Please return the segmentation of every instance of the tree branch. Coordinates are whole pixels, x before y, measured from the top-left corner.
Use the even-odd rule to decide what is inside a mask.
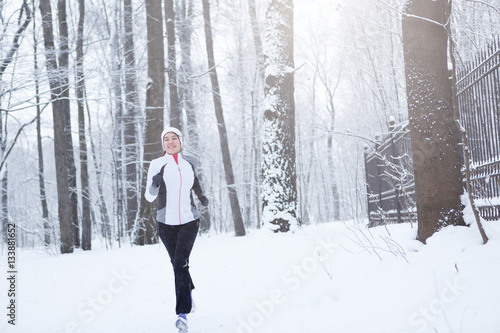
[[[26,12],[26,18],[23,24],[19,28],[16,33],[13,41],[12,46],[6,57],[2,62],[0,68],[0,78],[2,77],[4,72],[8,65],[12,62],[14,54],[16,53],[19,47],[19,39],[31,21],[32,17],[32,13],[26,1],[27,0],[23,0],[23,5],[22,3],[21,9],[20,18],[25,10]]]
[[[475,2],[489,7],[495,11],[498,15],[500,15],[500,11],[495,7],[483,1],[475,0],[465,0],[471,2]]]
[[[2,170],[9,155],[17,141],[18,138],[20,134],[26,126],[31,125],[36,120],[38,116],[37,115],[34,119],[29,122],[22,125],[18,130],[15,137],[11,143],[5,154],[3,155],[2,160],[0,166],[0,174]]]

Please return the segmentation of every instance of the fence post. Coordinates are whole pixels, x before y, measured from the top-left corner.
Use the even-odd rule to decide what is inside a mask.
[[[397,134],[395,130],[396,129],[395,124],[395,120],[392,116],[388,122],[391,138],[391,161],[395,166],[397,162],[396,154],[395,139],[395,138]],[[401,223],[402,222],[401,213],[401,208],[399,196],[399,185],[397,180],[395,180],[394,183],[393,188],[394,186],[395,203],[397,214],[397,223]],[[397,168],[395,168],[395,169],[397,173]]]
[[[377,174],[376,181],[377,179],[378,200],[378,212],[377,212],[380,216],[380,222],[383,222],[383,213],[382,213],[384,210],[383,206],[382,193],[382,183],[381,178],[382,180],[381,169],[381,163],[382,159],[380,157],[379,146],[380,148],[380,137],[377,135],[375,138],[377,142],[375,145],[375,151],[378,153],[375,155],[377,170]]]
[[[370,196],[369,176],[368,163],[367,164],[368,159],[368,148],[366,145],[364,148],[364,157],[365,169],[365,173],[367,200],[367,207],[369,224],[372,222],[371,219]]]

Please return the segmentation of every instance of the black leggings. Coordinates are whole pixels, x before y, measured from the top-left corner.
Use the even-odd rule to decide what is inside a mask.
[[[162,223],[158,223],[158,229],[159,235],[168,252],[174,270],[175,280],[176,302],[176,314],[184,313],[186,314],[191,312],[192,303],[191,294],[191,290],[195,288],[189,272],[189,257],[197,235],[199,227],[199,220],[195,220],[186,224],[173,226]]]

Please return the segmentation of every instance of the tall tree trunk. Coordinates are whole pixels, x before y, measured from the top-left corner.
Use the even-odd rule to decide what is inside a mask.
[[[393,95],[396,100],[397,122],[400,123],[405,120],[402,104],[400,98],[399,86],[401,81],[397,71],[398,64],[397,66],[396,54],[399,58],[399,52],[395,51],[395,41],[397,49],[400,44],[396,42],[400,40],[399,29],[399,19],[392,16],[389,18],[390,22],[390,28],[393,32],[389,34],[391,55],[390,58],[390,66],[392,70],[391,72],[394,86],[394,91]]]
[[[119,35],[120,28],[119,11],[121,0],[115,0],[113,14],[114,20],[111,33],[111,55],[112,71],[111,76],[114,101],[114,122],[113,120],[114,131],[112,147],[113,158],[114,200],[116,207],[116,220],[117,226],[123,227],[124,207],[124,194],[125,192],[123,184],[123,136],[123,102],[121,72],[121,57]],[[128,235],[130,238],[132,230],[128,229]]]
[[[340,218],[340,201],[336,176],[336,167],[333,158],[334,154],[333,149],[333,134],[335,130],[336,118],[336,111],[334,101],[334,96],[340,80],[340,74],[335,86],[332,86],[330,80],[323,75],[327,73],[319,73],[319,77],[325,87],[327,98],[326,107],[330,115],[330,123],[327,141],[327,157],[331,190],[331,198],[333,202],[333,216],[328,216],[337,222]]]
[[[44,232],[44,244],[47,248],[51,243],[51,237],[52,229],[50,225],[48,220],[49,216],[48,209],[45,186],[45,178],[43,162],[43,152],[41,136],[41,128],[40,117],[41,113],[38,105],[39,101],[39,90],[38,83],[35,83],[36,96],[37,104],[37,145],[38,151],[39,173],[39,177],[40,197],[42,208],[42,216]]]
[[[197,119],[195,106],[193,98],[193,82],[192,78],[193,74],[191,59],[191,49],[193,6],[193,0],[182,0],[178,6],[178,11],[180,19],[179,30],[179,37],[181,53],[181,61],[179,73],[180,98],[183,102],[184,108],[186,111],[187,122],[185,129],[190,148],[195,154],[201,153],[200,145],[200,141],[197,123]],[[209,207],[200,207],[200,231],[205,232],[209,230],[211,226]],[[199,167],[199,172],[198,177],[201,184],[204,185],[204,174],[200,160]]]
[[[254,45],[256,54],[256,61],[258,72],[258,76],[263,83],[265,79],[264,71],[265,67],[264,62],[264,57],[262,41],[261,37],[261,33],[257,18],[256,4],[254,0],[248,0],[249,13],[250,21],[252,29],[252,33],[254,41]]]
[[[254,132],[249,131],[247,127],[248,117],[246,110],[247,110],[248,97],[248,89],[245,75],[244,74],[244,60],[247,55],[246,50],[243,50],[241,43],[238,43],[238,60],[237,64],[238,82],[239,97],[240,101],[235,108],[241,116],[240,121],[240,133],[243,146],[243,153],[242,160],[243,166],[242,175],[243,181],[242,192],[243,198],[242,206],[244,223],[246,228],[248,228],[252,220],[252,196],[253,192],[252,185],[252,170],[251,166],[253,161],[251,148],[252,148],[251,142]]]
[[[83,40],[85,9],[85,0],[78,0],[79,6],[79,16],[76,52],[77,57],[76,60],[76,90],[78,109],[79,131],[80,165],[80,169],[82,196],[81,200],[82,204],[82,243],[81,245],[83,250],[91,250],[91,227],[90,204],[90,196],[89,183],[87,149],[85,130],[84,90],[85,81],[84,83],[83,61],[84,57],[83,50]]]
[[[264,223],[269,224],[270,228],[276,232],[288,232],[291,226],[298,226],[296,172],[294,80],[293,25],[293,0],[271,0],[266,12],[266,68],[265,97],[267,101],[263,119],[264,131],[264,136],[262,144],[262,179],[263,217]]]
[[[426,1],[409,0],[406,4],[402,23],[403,33],[404,57],[413,162],[418,220],[418,239],[424,243],[435,232],[447,225],[464,225],[460,197],[463,192],[460,157],[457,142],[459,136],[454,121],[452,103],[452,88],[447,65],[447,33],[445,25],[449,18],[448,0]]]
[[[206,41],[206,45],[208,60],[208,66],[211,80],[214,104],[221,146],[226,182],[228,187],[228,191],[235,231],[236,236],[245,236],[245,231],[240,206],[236,189],[229,146],[223,112],[222,103],[217,74],[215,65],[213,45],[212,32],[210,17],[210,5],[209,0],[202,0]]]
[[[137,180],[138,170],[137,164],[139,157],[137,128],[139,101],[137,90],[137,84],[134,43],[133,22],[133,13],[131,0],[124,0],[124,28],[125,32],[124,45],[125,69],[125,87],[126,109],[126,114],[124,118],[124,130],[126,174],[127,184],[126,188],[127,194],[127,198],[126,202],[127,206],[127,229],[132,231],[137,214],[138,204],[138,178]]]
[[[181,107],[178,94],[176,59],[176,38],[175,19],[174,0],[165,0],[165,16],[167,36],[167,41],[168,45],[167,50],[167,68],[170,97],[170,126],[176,127],[182,131],[182,118]]]
[[[91,117],[89,107],[87,103],[86,104],[88,123],[88,130],[93,162],[96,175],[97,185],[99,197],[98,203],[100,211],[101,223],[103,227],[103,232],[107,241],[106,246],[112,246],[111,227],[108,211],[106,203],[104,199],[104,193],[102,185],[103,183],[102,170],[101,172],[102,167],[100,163],[98,163],[98,159],[96,151],[96,147],[94,143],[93,136]],[[85,86],[83,86],[84,100],[86,100],[87,93],[86,92]]]
[[[260,229],[261,221],[260,213],[261,207],[260,201],[261,197],[259,169],[260,151],[258,138],[260,113],[254,110],[260,110],[260,107],[263,95],[262,87],[265,80],[265,62],[261,34],[261,30],[258,23],[256,4],[255,0],[248,0],[249,14],[254,42],[257,75],[255,76],[254,88],[251,93],[252,125],[252,150],[253,160],[252,167],[254,196],[256,211],[256,227]]]
[[[141,172],[142,178],[142,184],[140,193],[143,194],[146,186],[146,181],[148,165],[151,160],[157,157],[161,154],[161,145],[160,138],[163,126],[164,89],[165,85],[164,72],[164,50],[162,21],[161,0],[146,0],[147,27],[148,73],[149,81],[146,88],[146,121],[144,139],[143,167]],[[146,201],[142,194],[141,196],[139,227],[136,236],[136,242],[141,245],[157,243],[158,239],[155,230],[154,210],[152,204]]]
[[[54,147],[56,167],[56,175],[58,199],[58,214],[60,227],[61,247],[61,253],[70,253],[74,251],[73,232],[73,217],[72,208],[70,200],[70,193],[68,169],[68,153],[71,133],[66,123],[69,119],[69,104],[62,99],[61,90],[62,85],[57,62],[53,36],[53,24],[50,0],[41,0],[39,6],[42,18],[42,22],[46,60],[46,65],[51,93],[54,128]]]
[[[46,195],[45,184],[44,161],[43,154],[41,130],[41,121],[40,119],[41,115],[40,102],[39,79],[38,56],[38,42],[36,32],[36,20],[34,20],[33,27],[33,36],[34,58],[34,70],[35,96],[37,115],[37,148],[38,152],[39,180],[40,197],[42,209],[42,216],[44,232],[44,244],[46,247],[50,246],[52,229],[49,223],[48,217],[49,217],[48,207]],[[33,17],[35,17],[36,12],[35,5],[33,0]]]
[[[251,114],[252,120],[252,144],[253,164],[252,162],[253,178],[254,196],[256,211],[256,225],[257,229],[260,229],[262,223],[261,220],[261,205],[260,176],[260,170],[259,165],[260,157],[257,140],[258,127],[257,124],[260,118],[258,115],[261,114],[255,111],[259,109],[258,104],[253,101],[257,98],[261,98],[255,96],[255,91],[252,94],[252,104],[251,108],[252,110]]]
[[[331,198],[333,202],[333,216],[330,217],[336,221],[340,220],[340,202],[337,183],[336,179],[336,175],[335,164],[333,160],[333,132],[335,128],[335,114],[336,113],[332,112],[330,125],[327,142],[327,156],[331,188],[332,194]],[[333,109],[333,102],[332,107]]]
[[[57,10],[59,31],[59,50],[58,55],[59,65],[58,72],[60,85],[60,101],[62,105],[65,136],[68,141],[66,152],[67,158],[68,178],[70,194],[70,201],[72,214],[73,236],[73,241],[76,247],[80,247],[80,229],[78,217],[78,203],[77,180],[73,146],[71,135],[71,119],[70,114],[69,85],[69,45],[68,47],[69,37],[66,10],[66,0],[58,0]]]

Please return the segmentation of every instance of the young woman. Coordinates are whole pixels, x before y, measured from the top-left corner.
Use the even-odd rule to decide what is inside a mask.
[[[182,134],[177,128],[169,127],[161,133],[161,141],[164,152],[163,156],[151,161],[148,171],[145,197],[150,203],[157,199],[157,216],[158,234],[168,252],[174,270],[176,299],[176,312],[178,316],[176,326],[181,331],[187,331],[187,320],[186,315],[191,312],[192,304],[191,291],[195,288],[189,272],[189,257],[199,229],[199,215],[193,200],[192,191],[196,194],[203,206],[208,206],[208,200],[204,195],[197,176],[197,161],[194,157],[185,156],[180,153],[182,146]]]

